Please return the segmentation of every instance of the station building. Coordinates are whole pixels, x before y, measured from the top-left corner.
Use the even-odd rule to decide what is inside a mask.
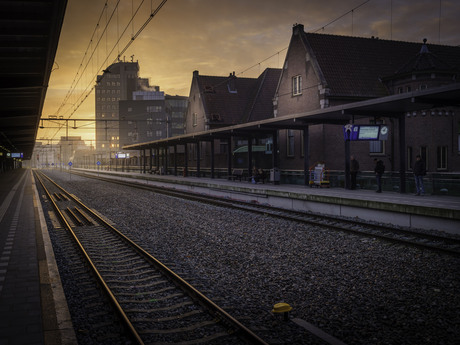
[[[408,42],[312,33],[306,33],[302,24],[295,24],[282,69],[267,69],[257,78],[241,78],[232,73],[228,76],[203,76],[194,70],[190,91],[185,134],[171,140],[150,141],[136,145],[128,145],[126,149],[142,150],[147,158],[145,150],[170,152],[160,164],[168,168],[168,163],[174,162],[174,173],[177,174],[177,158],[168,148],[180,146],[185,147],[185,171],[190,170],[198,176],[209,173],[213,178],[216,169],[223,169],[225,174],[232,175],[232,168],[242,166],[248,176],[253,166],[280,170],[282,174],[296,174],[308,184],[309,170],[319,162],[342,178],[340,185],[348,185],[350,155],[355,156],[360,163],[360,171],[373,172],[375,157],[383,161],[387,171],[400,181],[391,185],[404,193],[407,175],[418,153],[423,157],[430,174],[460,172],[460,104],[457,96],[460,65],[460,47],[437,45],[426,41]],[[385,130],[385,136],[350,141],[345,132],[349,126],[378,127]]]
[[[185,128],[185,133],[190,134],[261,120],[273,117],[273,97],[279,78],[281,70],[268,68],[257,78],[240,78],[231,73],[228,77],[199,75],[199,71],[194,71],[190,91]],[[236,156],[233,165],[247,167],[247,161],[237,155],[235,150],[247,148],[247,138],[238,136],[235,140],[213,139],[214,152],[211,154],[211,145],[207,142],[201,142],[199,148],[193,144],[188,145],[189,149],[189,165],[195,165],[197,158],[197,149],[200,153],[200,160],[203,167],[210,167],[211,155],[219,167],[226,167],[229,152]],[[260,159],[253,163],[267,169],[271,163],[271,157],[264,157],[262,149]],[[265,147],[267,140],[266,134],[254,138],[255,147]]]
[[[310,33],[305,33],[303,25],[298,24],[293,27],[293,32],[277,89],[274,95],[274,117],[280,118],[284,116],[326,108],[333,106],[436,87],[458,82],[460,67],[460,47],[455,47],[430,44],[425,41],[417,43],[383,40],[375,37],[366,38]],[[350,145],[351,154],[359,159],[362,170],[372,170],[374,157],[384,160],[387,170],[399,171],[399,116],[405,116],[406,168],[410,169],[417,154],[421,154],[429,171],[460,171],[460,110],[457,104],[443,104],[438,107],[402,114],[390,113],[386,116],[356,113],[356,118],[350,121],[356,124],[387,124],[389,131],[388,139],[383,141],[353,141]],[[330,124],[326,120],[309,126],[310,162],[324,162],[331,170],[343,170],[345,153],[344,137],[341,124]],[[302,131],[290,129],[279,130],[280,158],[280,169],[297,169],[302,166],[304,153],[302,149]]]

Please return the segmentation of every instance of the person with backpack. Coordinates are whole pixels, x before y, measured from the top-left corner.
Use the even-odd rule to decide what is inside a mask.
[[[423,178],[426,174],[426,169],[425,162],[422,160],[420,155],[416,155],[416,162],[414,163],[413,170],[415,180],[416,190],[416,194],[414,194],[418,196],[422,195],[422,197],[425,193],[423,181]]]
[[[355,157],[353,156],[351,156],[350,166],[351,180],[351,188],[352,190],[356,189],[357,185],[357,175],[359,171],[359,163]]]
[[[375,158],[374,160],[375,166],[374,171],[376,175],[377,183],[378,188],[376,192],[379,193],[383,192],[382,191],[382,176],[385,170],[385,167],[382,160]]]

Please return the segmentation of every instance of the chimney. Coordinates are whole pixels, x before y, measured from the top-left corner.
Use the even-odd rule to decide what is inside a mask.
[[[235,72],[231,73],[230,73],[227,84],[228,90],[231,93],[237,93],[236,85],[235,83],[236,75],[235,77]]]
[[[303,32],[304,32],[304,25],[301,24],[297,24],[297,23],[293,25],[293,35],[298,35]]]

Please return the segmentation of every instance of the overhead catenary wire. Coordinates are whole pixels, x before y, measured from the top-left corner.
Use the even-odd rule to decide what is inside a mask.
[[[93,62],[95,52],[96,52],[105,33],[106,41],[107,43],[107,30],[109,25],[118,9],[121,0],[117,0],[117,2],[109,17],[107,17],[108,1],[106,1],[90,40],[88,47],[84,54],[83,58],[76,75],[66,96],[59,107],[56,115],[60,114],[61,110],[68,102],[68,101],[75,91],[76,88],[89,64]],[[79,95],[73,104],[73,108],[68,118],[71,118],[89,96],[95,87],[94,82],[99,74],[105,67],[109,58],[113,52],[119,45],[122,38],[129,27],[133,25],[134,18],[138,13],[144,2],[144,0],[142,0],[132,15],[121,35],[117,32],[117,39],[110,51],[106,50],[105,58],[98,68],[96,72],[92,77],[90,82]],[[121,55],[127,50],[155,16],[167,2],[167,0],[163,0],[150,14],[143,24],[136,33],[132,35],[122,50],[117,53],[117,57],[114,59],[113,63],[119,60]],[[99,38],[96,45],[92,51],[84,68],[82,66],[89,49],[92,45],[94,37],[100,25],[101,20],[103,16],[106,12],[106,23],[104,29]],[[53,138],[58,134],[59,130],[51,137]],[[152,4],[150,9],[153,9]],[[83,68],[82,72],[79,71]]]
[[[68,104],[70,97],[74,92],[89,64],[94,64],[94,54],[98,53],[98,48],[104,35],[107,43],[107,34],[108,26],[116,13],[117,27],[117,40],[109,51],[106,44],[106,56],[102,63],[96,63],[97,72],[93,74],[90,82],[73,103],[72,111],[69,118],[73,116],[75,113],[86,100],[95,88],[94,82],[99,74],[106,66],[113,51],[117,49],[116,57],[113,62],[119,61],[120,57],[125,53],[136,39],[148,25],[153,18],[161,9],[166,4],[167,0],[163,0],[154,10],[153,0],[150,3],[150,14],[135,34],[134,31],[134,20],[145,0],[142,0],[139,6],[134,10],[134,3],[132,0],[132,9],[131,18],[122,33],[119,32],[119,20],[118,15],[120,0],[117,1],[115,6],[109,17],[108,12],[108,1],[106,1],[99,17],[98,23],[95,28],[79,68],[70,89],[64,100],[61,104],[56,114],[59,114],[65,105]],[[372,0],[366,0],[348,11],[315,30],[308,31],[315,33],[324,29],[351,13],[353,17],[355,11]],[[237,73],[236,75],[241,75],[267,61],[275,56],[278,56],[278,62],[280,53],[281,53],[289,48],[285,47],[264,59]],[[103,30],[98,39],[96,44],[94,44],[94,39],[101,26],[100,23],[105,13],[106,18],[106,22]],[[131,28],[131,36],[121,51],[120,49],[121,40],[129,28]],[[354,30],[354,20],[352,17],[352,33]],[[439,17],[441,17],[441,0],[440,2]],[[86,65],[84,65],[84,60],[89,55]],[[91,54],[87,53],[92,50]]]
[[[331,25],[337,21],[341,19],[347,15],[351,13],[353,14],[355,10],[361,7],[371,1],[372,0],[367,0],[362,3],[336,18],[325,25],[313,31],[311,31],[315,33],[325,29],[327,26]]]

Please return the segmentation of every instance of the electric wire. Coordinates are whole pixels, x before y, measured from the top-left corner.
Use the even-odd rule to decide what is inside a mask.
[[[106,56],[104,60],[100,65],[96,73],[91,79],[91,83],[87,85],[74,104],[74,108],[68,118],[72,117],[89,96],[96,86],[93,83],[100,71],[104,69],[110,56],[117,47],[118,53],[112,64],[118,61],[122,55],[131,45],[134,41],[142,32],[146,28],[150,22],[166,3],[168,0],[163,0],[153,11],[152,0],[151,2],[150,15],[134,35],[134,20],[145,0],[142,0],[135,12],[132,1],[132,15],[120,36],[118,24],[118,8],[121,0],[118,0],[109,18],[107,16],[108,1],[106,1],[83,57],[82,62],[67,94],[56,113],[58,114],[70,97],[76,88],[76,86],[82,77],[94,55],[105,33],[106,41],[107,37],[106,31],[116,11],[117,15],[117,40],[109,52],[106,51]],[[91,46],[95,35],[99,27],[99,23],[105,12],[106,14],[106,24],[83,70],[80,75],[80,70]],[[354,11],[371,1],[372,0],[366,0],[345,13],[339,16],[333,20],[315,30],[308,32],[316,33],[324,29],[351,13],[353,16]],[[264,62],[270,59],[289,48],[285,47],[266,58],[236,74],[237,75],[243,74]],[[119,52],[119,42],[131,25],[132,36],[123,49]],[[318,84],[300,89],[305,90],[318,86]],[[51,137],[54,138],[60,129]],[[290,94],[290,93],[277,95],[282,96]]]
[[[107,29],[119,6],[121,0],[118,0],[109,18],[107,18],[107,1],[105,2],[103,11],[102,11],[95,29],[88,45],[90,47],[95,34],[99,26],[101,18],[103,17],[104,12],[106,12],[106,24],[103,31],[100,36],[95,48],[93,50],[82,72],[80,74],[80,69],[88,52],[88,47],[84,55],[78,71],[64,100],[61,104],[56,114],[58,114],[62,108],[67,102],[70,97],[74,92],[78,83],[82,77],[94,55],[105,33],[106,41],[107,39]],[[106,50],[106,56],[96,73],[91,79],[91,81],[80,94],[73,105],[75,106],[68,118],[71,118],[89,96],[95,87],[93,83],[99,73],[103,69],[112,53],[119,45],[120,41],[129,27],[133,24],[134,18],[138,13],[144,2],[144,0],[142,0],[135,11],[132,15],[121,35],[119,35],[109,54]],[[148,18],[136,33],[132,35],[132,36],[123,49],[117,55],[112,64],[119,60],[120,56],[126,51],[147,26],[154,17],[161,9],[166,4],[167,0],[163,0],[152,13],[151,12]],[[58,129],[51,138],[54,138],[60,130]],[[77,81],[78,74],[80,76]]]

